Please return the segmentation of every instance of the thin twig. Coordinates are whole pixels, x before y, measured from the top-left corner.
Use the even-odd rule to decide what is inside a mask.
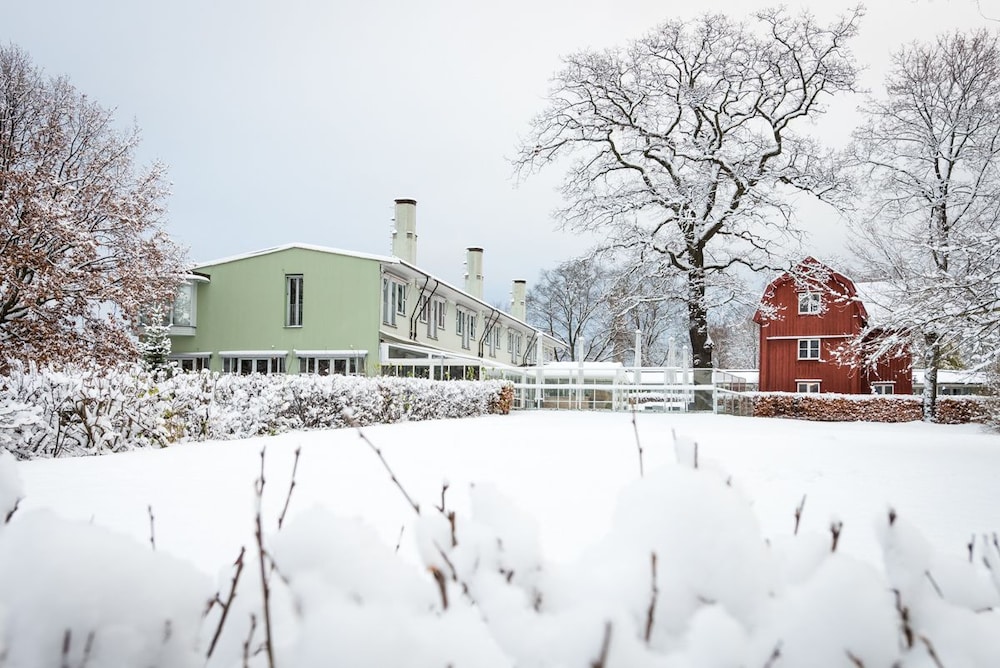
[[[843,522],[838,520],[831,522],[830,528],[832,539],[831,552],[835,552],[838,546],[839,539],[842,531]]]
[[[434,566],[430,566],[429,569],[436,583],[437,583],[442,601],[443,610],[448,610],[448,605],[447,586],[446,579],[441,570]]]
[[[944,598],[942,591],[935,579],[932,575],[929,570],[925,570],[925,575],[930,582],[936,592],[940,598]]]
[[[631,407],[632,418],[632,422],[638,454],[640,477],[644,477],[644,470],[643,451],[637,425],[637,412],[634,402]]]
[[[17,512],[21,499],[19,498],[15,500],[13,508],[7,513],[5,517],[4,524],[9,523],[16,512]]]
[[[913,629],[910,624],[909,611],[908,607],[903,605],[900,591],[897,589],[893,589],[895,596],[895,600],[896,608],[900,618],[901,628],[906,644],[907,649],[912,648],[914,639]]]
[[[407,502],[413,509],[416,514],[420,515],[420,510],[419,506],[410,496],[400,482],[384,457],[381,451],[363,432],[355,419],[351,418],[351,422],[356,428],[359,436],[376,454],[386,470],[389,474],[392,481],[397,487],[403,495]]]
[[[698,470],[699,466],[699,447],[698,442],[694,442],[693,459],[693,468]]]
[[[264,618],[265,646],[269,668],[274,668],[274,660],[271,627],[270,610],[270,592],[268,574],[266,566],[266,553],[263,540],[262,515],[262,504],[265,481],[264,471],[265,449],[260,451],[261,465],[261,472],[255,487],[257,504],[257,510],[255,520],[255,536],[258,549],[259,564],[263,601],[262,605]]]
[[[249,662],[251,657],[250,646],[256,631],[257,621],[256,615],[250,612],[250,625],[247,637],[243,644],[243,668],[249,668]]]
[[[794,530],[793,535],[797,535],[800,525],[800,523],[806,501],[806,495],[804,494],[802,498],[795,511],[795,519]]]
[[[220,637],[236,594],[237,587],[244,565],[245,546],[241,546],[241,550],[233,565],[235,566],[235,572],[231,582],[230,592],[225,602],[221,601],[217,596],[215,600],[218,602],[222,610],[220,619],[211,641],[207,652],[206,659],[210,658],[215,648]]]
[[[155,522],[151,504],[150,503],[147,507],[150,525],[150,543],[153,551],[156,551],[155,536],[154,527],[155,529],[154,522]]]
[[[863,661],[849,650],[845,650],[847,656],[853,665],[857,668],[865,668]]]
[[[647,612],[647,616],[645,632],[645,641],[648,645],[651,638],[654,622],[654,616],[659,592],[657,581],[657,556],[655,552],[651,552],[651,565],[652,583],[650,603]]]
[[[401,527],[395,548],[395,553],[398,553],[401,544],[403,533],[404,533],[405,525],[401,525]]]
[[[932,661],[937,668],[944,668],[943,664],[938,656],[932,643],[928,637],[924,635],[919,636],[920,641],[924,644]]]
[[[71,630],[67,628],[64,633],[62,646],[61,659],[61,668],[69,668],[69,653],[71,645]]]
[[[96,636],[96,631],[90,631],[85,642],[83,655],[78,668],[85,668],[90,658]]]
[[[441,498],[441,502],[440,506],[436,506],[437,510],[443,514],[446,514],[446,493],[449,488],[449,484],[446,480],[442,483]]]
[[[612,632],[612,624],[609,620],[605,625],[605,629],[599,656],[595,661],[591,663],[591,668],[605,668],[607,661],[609,651]]]
[[[277,525],[279,530],[281,529],[288,510],[292,493],[296,485],[296,476],[301,450],[301,446],[294,451],[294,460],[293,469],[291,475],[291,479],[284,506],[279,516]]]
[[[762,668],[772,668],[776,662],[781,656],[781,641],[778,641],[769,657]]]
[[[974,553],[974,548],[975,544],[976,536],[977,535],[973,534],[970,539],[969,544],[968,542],[967,547],[969,558],[969,563],[973,563]]]

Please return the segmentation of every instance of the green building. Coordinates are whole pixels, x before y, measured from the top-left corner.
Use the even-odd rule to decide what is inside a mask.
[[[514,281],[511,312],[501,311],[482,300],[482,249],[468,248],[466,286],[460,290],[416,266],[416,201],[408,199],[396,200],[392,258],[304,244],[291,244],[199,264],[179,291],[171,313],[172,358],[186,369],[241,373],[397,374],[439,378],[480,377],[483,371],[533,365],[549,360],[561,342],[535,330],[525,322],[525,281]]]

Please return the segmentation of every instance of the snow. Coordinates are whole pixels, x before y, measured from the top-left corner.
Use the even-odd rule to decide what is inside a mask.
[[[363,429],[421,512],[415,513],[371,448],[353,429],[301,432],[229,442],[193,443],[93,458],[13,461],[0,457],[0,501],[24,496],[10,524],[0,526],[0,639],[15,666],[57,662],[65,627],[74,629],[70,666],[79,664],[87,632],[100,628],[89,665],[135,664],[192,665],[218,620],[218,609],[201,622],[201,613],[216,589],[226,594],[240,547],[247,546],[246,567],[230,620],[211,665],[240,665],[251,613],[262,605],[254,539],[255,484],[265,450],[263,516],[266,549],[281,573],[271,581],[276,663],[284,665],[590,665],[609,633],[608,666],[762,666],[778,650],[785,665],[845,666],[845,651],[865,664],[933,665],[923,642],[903,643],[894,589],[898,590],[918,636],[927,636],[944,665],[991,665],[1000,662],[999,561],[988,537],[1000,528],[999,437],[974,425],[820,423],[705,415],[643,414],[636,416],[646,477],[641,478],[631,414],[520,411],[512,415],[394,424]],[[295,449],[302,447],[294,488],[288,498]],[[843,525],[836,551],[831,553],[830,525]],[[126,639],[111,653],[107,628]],[[164,619],[173,619],[171,641],[162,643]],[[793,514],[806,496],[798,535]],[[288,499],[288,511],[282,531],[275,524]],[[976,559],[971,564],[967,544],[976,535]],[[446,606],[431,570],[442,574]]]

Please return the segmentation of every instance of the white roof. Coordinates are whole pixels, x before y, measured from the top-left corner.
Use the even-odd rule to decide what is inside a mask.
[[[208,267],[292,249],[304,249],[318,252],[379,261],[389,263],[398,263],[399,259],[394,257],[363,253],[310,244],[296,242],[226,257],[206,262],[196,264],[195,269]]]
[[[989,381],[988,373],[964,370],[945,370],[939,369],[937,373],[937,380],[938,384],[978,385],[987,385]],[[925,372],[923,369],[913,369],[913,382],[919,385],[923,385]]]
[[[529,332],[536,332],[553,344],[559,346],[566,347],[565,343],[559,339],[536,328],[528,323],[517,318],[506,312],[496,308],[484,300],[476,297],[457,287],[412,264],[395,257],[363,253],[315,245],[296,242],[237,255],[235,255],[197,264],[194,269],[200,269],[291,249],[301,249],[356,258],[373,260],[385,264],[391,264],[407,268],[426,276],[430,276],[441,285],[459,295],[464,300],[496,311],[507,320],[511,320],[523,326]]]

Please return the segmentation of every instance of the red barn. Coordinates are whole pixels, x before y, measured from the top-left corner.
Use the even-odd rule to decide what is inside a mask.
[[[838,362],[833,353],[858,335],[868,326],[870,317],[854,283],[850,279],[811,257],[807,257],[790,273],[786,272],[768,285],[753,319],[760,327],[760,372],[759,387],[760,391],[904,394],[912,394],[912,360],[908,354],[883,359],[873,368],[862,368]]]

